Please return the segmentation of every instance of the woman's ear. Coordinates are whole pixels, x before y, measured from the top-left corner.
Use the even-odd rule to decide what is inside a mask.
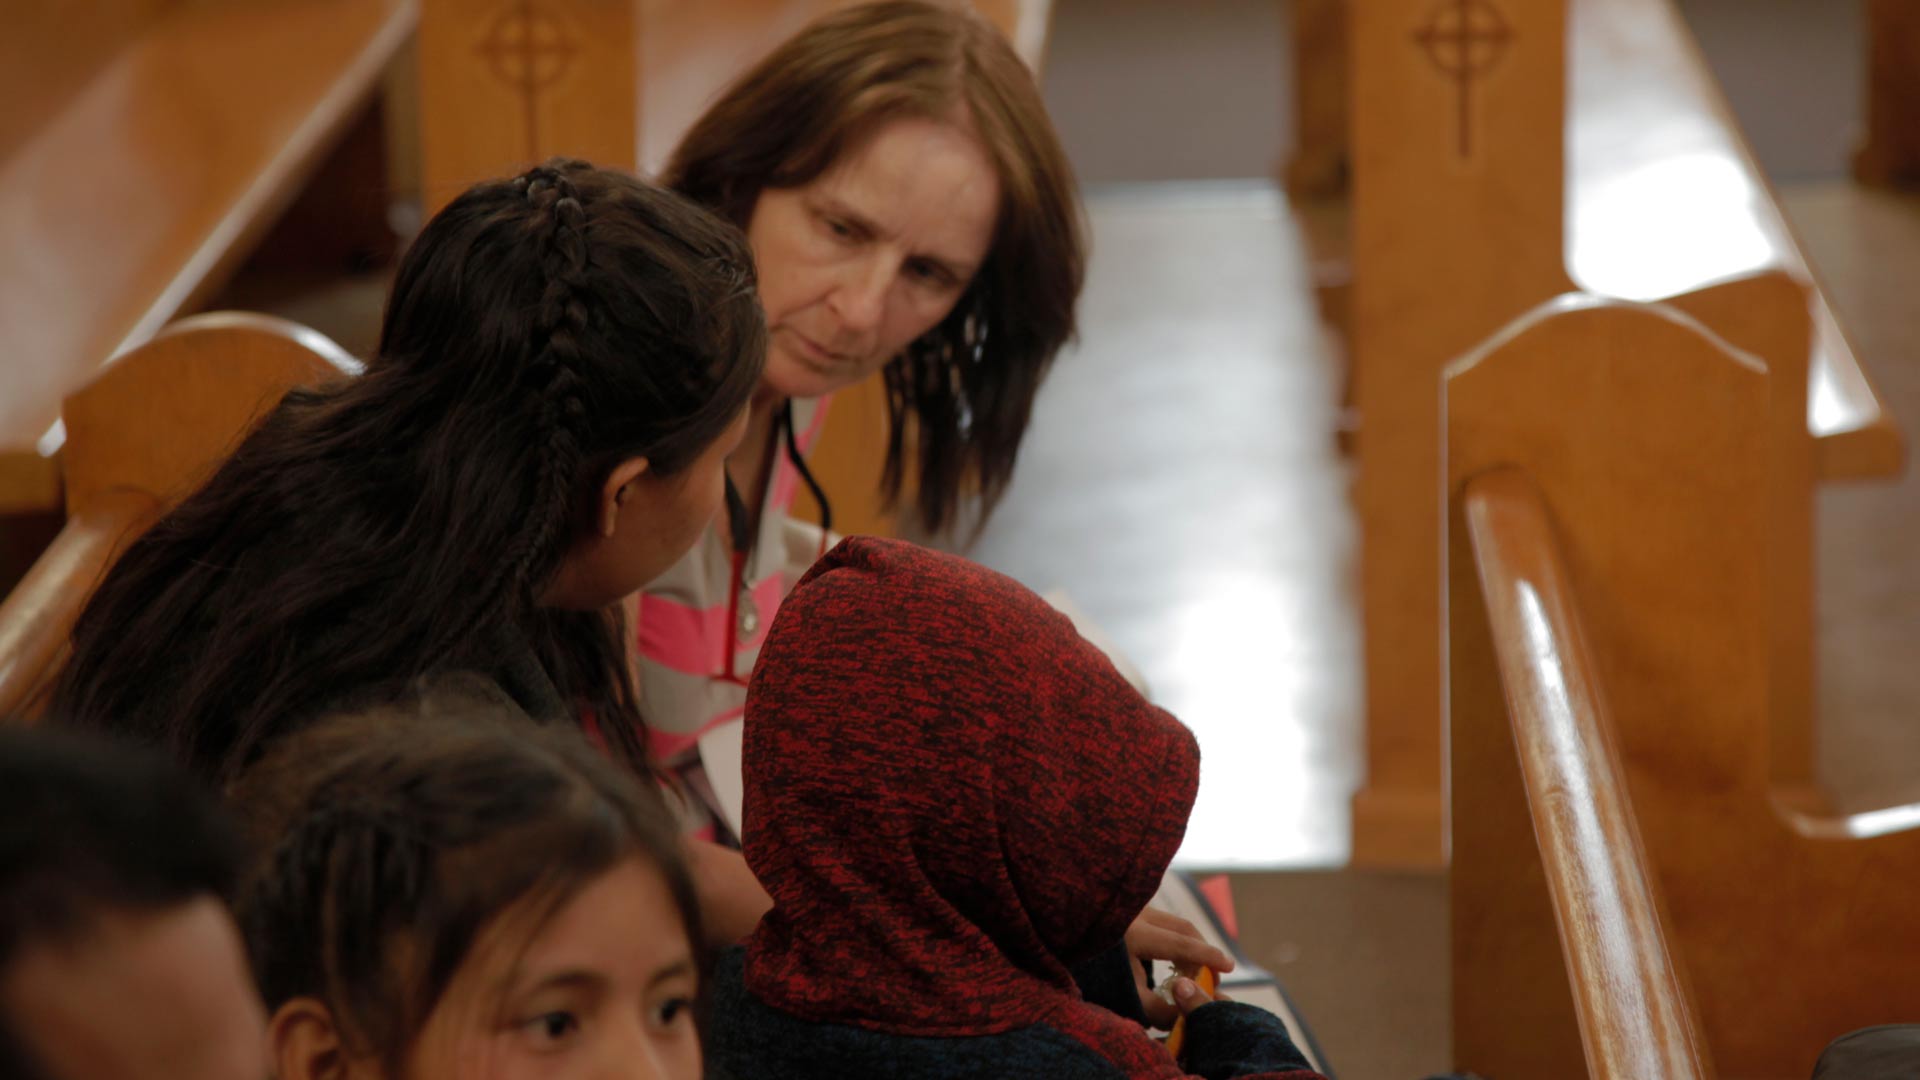
[[[629,497],[631,484],[648,470],[649,462],[644,456],[624,459],[612,470],[604,484],[599,498],[596,526],[602,538],[613,536],[620,508],[625,499]]]
[[[316,999],[302,996],[285,1003],[275,1012],[268,1025],[269,1050],[275,1070],[275,1080],[353,1080],[355,1072],[340,1033],[328,1008]]]

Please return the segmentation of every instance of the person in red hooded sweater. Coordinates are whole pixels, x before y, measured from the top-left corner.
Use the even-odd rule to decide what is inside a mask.
[[[1117,1008],[1139,1014],[1121,936],[1155,891],[1183,836],[1200,777],[1197,743],[1179,720],[1144,700],[1060,613],[1015,581],[964,560],[893,541],[856,537],[839,545],[803,577],[781,609],[753,675],[746,706],[744,851],[775,904],[743,946],[720,955],[711,980],[705,1028],[709,1075],[724,1080],[881,1076],[903,1080],[1250,1077],[1318,1080],[1278,1019],[1252,1006],[1188,995],[1184,1051],[1178,1064],[1140,1023],[1083,996],[1081,984]]]

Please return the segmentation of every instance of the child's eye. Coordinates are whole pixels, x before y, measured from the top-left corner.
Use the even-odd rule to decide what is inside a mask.
[[[539,1039],[547,1041],[561,1041],[579,1030],[579,1022],[574,1013],[562,1011],[543,1013],[524,1022],[521,1027]]]
[[[652,1019],[657,1027],[669,1027],[680,1021],[691,1017],[692,1001],[686,998],[670,998],[655,1006]]]

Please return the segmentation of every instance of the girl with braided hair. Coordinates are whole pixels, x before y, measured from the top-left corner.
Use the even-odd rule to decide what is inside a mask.
[[[512,1080],[517,1077],[586,1075],[699,1080],[702,1056],[693,1017],[705,970],[699,918],[674,819],[657,795],[569,730],[529,727],[509,702],[490,700],[486,688],[440,682],[413,698],[371,713],[324,720],[281,741],[232,792],[252,841],[235,908],[268,1011],[273,1074],[282,1080]]]
[[[516,178],[477,184],[436,215],[404,256],[387,306],[378,351],[358,378],[288,393],[209,480],[129,547],[96,590],[74,630],[73,655],[56,689],[51,715],[167,746],[206,779],[226,783],[276,739],[335,706],[376,701],[423,675],[472,670],[497,685],[536,721],[593,727],[610,752],[644,775],[648,767],[619,600],[676,561],[722,502],[722,460],[738,441],[763,364],[765,333],[750,255],[738,230],[679,196],[624,175],[558,159]]]

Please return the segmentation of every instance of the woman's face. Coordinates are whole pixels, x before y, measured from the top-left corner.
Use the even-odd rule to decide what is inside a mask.
[[[634,857],[616,866],[575,895],[528,939],[510,913],[484,931],[450,983],[408,1055],[406,1075],[413,1080],[509,1080],[576,1077],[698,1080],[703,1066],[692,1011],[698,976],[677,906],[662,876],[646,861]]]
[[[771,332],[763,387],[782,397],[813,397],[850,385],[873,373],[948,315],[989,255],[1002,195],[994,165],[975,135],[948,121],[904,117],[884,123],[813,181],[798,187],[763,190],[746,227],[758,269],[760,296]]]

